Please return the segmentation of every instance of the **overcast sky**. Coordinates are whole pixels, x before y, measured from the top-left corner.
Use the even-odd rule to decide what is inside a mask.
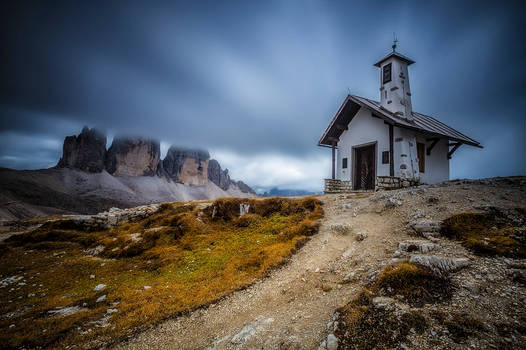
[[[62,141],[65,136],[79,133],[83,125],[100,128],[110,136],[119,133],[141,134],[161,140],[164,151],[170,144],[206,148],[237,179],[242,179],[250,185],[321,190],[323,178],[330,175],[330,150],[315,145],[348,92],[378,100],[379,74],[373,63],[389,52],[394,31],[399,39],[398,51],[417,61],[410,68],[413,109],[431,115],[482,143],[485,149],[462,146],[451,160],[451,179],[526,174],[525,147],[526,60],[525,9],[513,1],[433,2],[433,6],[420,1],[285,1],[165,1],[102,1],[29,2],[19,1],[1,9],[0,119],[0,166],[22,169],[46,168],[55,165],[61,154]]]

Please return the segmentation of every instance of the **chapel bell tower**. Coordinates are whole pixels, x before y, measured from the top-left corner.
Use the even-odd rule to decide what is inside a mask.
[[[408,70],[408,66],[416,62],[396,52],[397,41],[395,38],[392,48],[392,52],[373,65],[380,68],[380,96],[381,106],[394,114],[398,117],[411,121],[413,120],[412,112],[411,97]]]

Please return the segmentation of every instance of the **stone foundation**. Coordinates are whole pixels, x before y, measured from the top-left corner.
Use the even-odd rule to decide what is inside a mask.
[[[325,179],[325,186],[324,193],[328,194],[329,193],[347,193],[352,192],[352,186],[350,181],[344,181],[337,179]]]
[[[420,184],[419,180],[402,179],[398,177],[382,176],[378,176],[376,183],[376,190],[391,190],[421,185]],[[325,186],[324,193],[328,194],[333,193],[349,193],[354,191],[352,187],[351,181],[345,181],[337,179],[325,179]]]
[[[406,179],[402,179],[398,177],[384,176],[377,176],[377,184],[376,186],[377,190],[386,190],[403,188],[408,187],[416,186],[420,184],[419,180]]]

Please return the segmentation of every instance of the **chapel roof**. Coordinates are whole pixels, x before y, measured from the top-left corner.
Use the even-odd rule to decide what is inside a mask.
[[[447,125],[430,116],[416,112],[412,112],[413,120],[409,121],[394,114],[381,106],[379,102],[354,95],[348,95],[344,102],[318,142],[318,146],[331,146],[333,142],[337,142],[342,134],[361,107],[363,107],[371,111],[373,116],[383,119],[387,124],[424,133],[432,137],[446,138],[460,143],[482,148],[479,142],[467,136]]]

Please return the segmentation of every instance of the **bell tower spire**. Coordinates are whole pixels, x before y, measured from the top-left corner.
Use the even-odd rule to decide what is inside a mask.
[[[414,61],[396,51],[398,40],[394,35],[392,48],[392,52],[376,63],[375,66],[379,68],[381,72],[380,77],[380,96],[381,106],[391,112],[397,117],[405,119],[409,121],[413,120],[412,112],[411,95],[408,71],[408,66],[414,63]]]

